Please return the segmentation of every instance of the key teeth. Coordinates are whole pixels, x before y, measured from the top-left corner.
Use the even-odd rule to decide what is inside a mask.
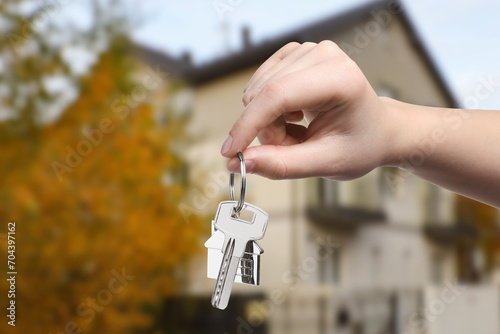
[[[234,244],[235,242],[233,238],[232,242],[229,242],[225,251],[224,254],[218,276],[216,281],[216,285],[212,297],[211,302],[213,307],[223,310],[227,307],[229,301],[231,289],[234,281],[228,280],[228,274],[231,275],[230,270],[232,269],[231,266],[238,265],[238,263],[233,263],[233,258]],[[235,270],[238,268],[236,266]]]
[[[211,303],[213,307],[221,310],[225,310],[227,307],[228,303],[224,304],[226,305],[221,305],[220,302],[221,301],[220,298],[216,300],[215,301],[213,297]]]

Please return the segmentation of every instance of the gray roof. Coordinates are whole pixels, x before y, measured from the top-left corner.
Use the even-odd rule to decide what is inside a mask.
[[[266,40],[258,44],[248,44],[240,51],[201,65],[195,65],[191,63],[188,55],[180,59],[172,57],[164,53],[153,50],[143,46],[138,46],[138,52],[145,61],[152,64],[158,64],[173,76],[186,81],[193,86],[201,85],[240,70],[262,63],[277,50],[289,42],[295,41],[301,43],[308,41],[318,42],[324,39],[333,32],[346,28],[371,15],[371,11],[401,5],[398,0],[378,0],[357,7],[346,12],[334,15],[318,22],[300,28],[272,39]],[[450,107],[458,107],[458,104],[442,75],[415,29],[413,24],[404,9],[398,15],[410,40],[416,51],[421,57],[431,72],[434,80],[438,84]]]

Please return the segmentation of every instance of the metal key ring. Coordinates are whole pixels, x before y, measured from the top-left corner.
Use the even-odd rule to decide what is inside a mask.
[[[243,208],[245,195],[246,185],[246,171],[245,167],[244,158],[242,152],[237,152],[237,158],[238,156],[240,162],[241,184],[240,196],[238,201],[238,205],[234,208],[236,216],[237,214],[238,216],[240,212]],[[229,187],[230,197],[231,201],[234,201],[234,173],[230,173],[230,178]]]

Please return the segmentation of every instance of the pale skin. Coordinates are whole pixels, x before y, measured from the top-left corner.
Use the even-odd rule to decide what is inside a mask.
[[[244,110],[236,121],[221,149],[222,155],[229,158],[228,171],[239,172],[239,162],[235,156],[238,151],[243,151],[247,171],[273,179],[286,179],[312,177],[322,177],[335,180],[348,180],[357,178],[380,166],[396,166],[430,182],[460,194],[500,208],[500,111],[434,108],[408,104],[387,98],[378,97],[357,65],[332,41],[324,41],[320,43],[290,43],[280,49],[259,67],[244,89],[243,98]],[[248,147],[257,136],[261,145]],[[296,124],[304,118],[309,126]]]

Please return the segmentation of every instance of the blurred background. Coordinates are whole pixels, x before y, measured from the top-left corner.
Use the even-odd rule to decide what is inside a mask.
[[[491,0],[430,1],[266,1],[225,0],[195,1],[73,0],[1,0],[0,5],[0,246],[1,264],[0,298],[2,311],[1,333],[323,333],[384,334],[500,333],[500,215],[496,209],[456,195],[393,168],[380,168],[355,181],[337,182],[315,179],[273,181],[249,175],[246,200],[270,213],[270,220],[265,238],[261,242],[261,286],[235,284],[228,309],[220,312],[209,304],[215,281],[207,278],[205,242],[219,201],[228,199],[228,174],[219,148],[242,108],[241,95],[246,83],[261,63],[287,42],[333,40],[357,62],[378,94],[417,104],[445,107],[500,109],[500,43],[499,2]],[[16,327],[8,325],[8,260],[7,235],[9,222],[15,222]],[[414,159],[423,159],[436,143],[429,140]],[[451,121],[458,126],[463,118]]]

